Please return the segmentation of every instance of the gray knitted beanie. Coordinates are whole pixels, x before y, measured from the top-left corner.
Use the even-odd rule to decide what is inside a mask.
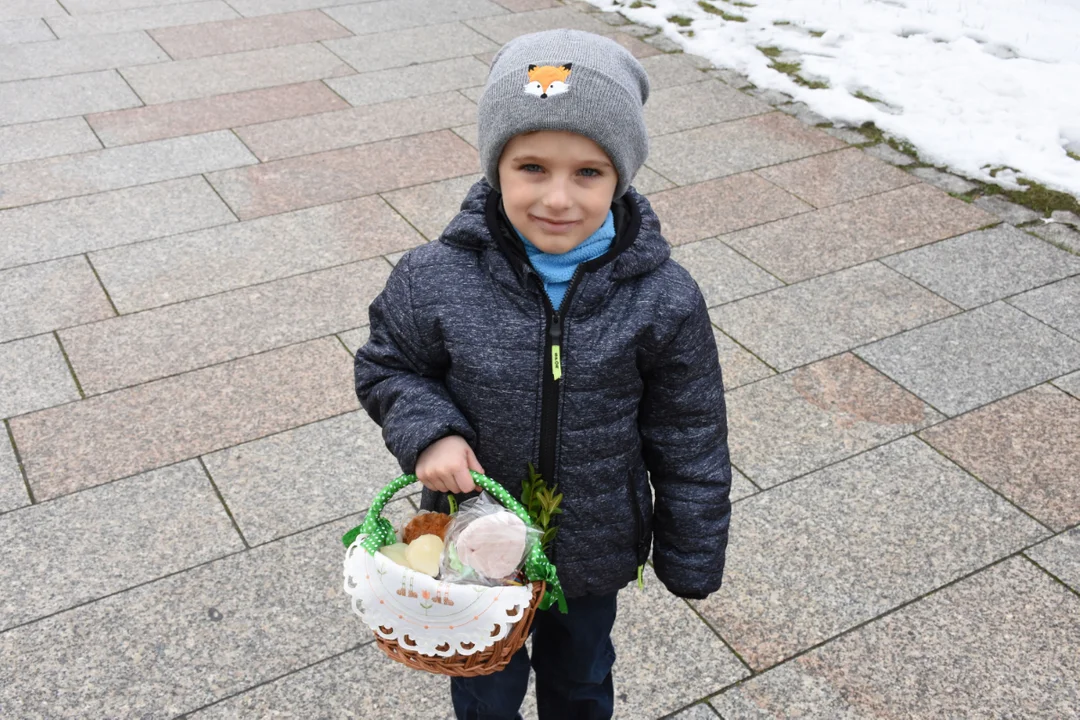
[[[514,136],[524,132],[542,130],[562,130],[577,133],[593,140],[605,151],[615,166],[619,177],[615,198],[623,195],[648,155],[648,139],[643,114],[643,106],[649,95],[649,81],[645,70],[629,51],[608,38],[582,31],[561,29],[524,35],[508,42],[493,59],[484,91],[479,101],[478,120],[478,140],[482,166],[488,181],[494,188],[499,189],[498,165],[504,146]]]

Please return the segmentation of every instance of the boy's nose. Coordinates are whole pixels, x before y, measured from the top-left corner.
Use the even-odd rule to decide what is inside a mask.
[[[557,181],[552,183],[544,197],[544,204],[550,208],[555,209],[566,209],[570,207],[572,203],[569,193],[568,193],[564,183]]]

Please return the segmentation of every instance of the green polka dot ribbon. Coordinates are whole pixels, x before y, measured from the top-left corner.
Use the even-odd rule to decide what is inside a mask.
[[[359,535],[366,536],[360,545],[370,554],[374,554],[379,548],[396,542],[395,532],[390,522],[381,516],[384,507],[399,490],[417,481],[416,475],[402,475],[380,490],[373,502],[363,523],[345,534],[342,539],[346,547],[350,547]],[[567,612],[566,601],[555,568],[544,554],[540,543],[536,543],[525,562],[525,574],[531,582],[543,580],[546,584],[545,594],[539,608],[544,611],[556,603],[563,614]],[[477,486],[485,490],[528,525],[533,523],[526,510],[509,492],[494,480],[475,471],[470,472]]]

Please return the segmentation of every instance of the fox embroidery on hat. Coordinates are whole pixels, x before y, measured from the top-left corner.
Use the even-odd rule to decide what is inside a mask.
[[[528,82],[524,88],[526,93],[543,98],[560,94],[567,92],[570,87],[567,82],[572,70],[572,63],[567,63],[556,66],[550,65],[544,66],[528,65]]]

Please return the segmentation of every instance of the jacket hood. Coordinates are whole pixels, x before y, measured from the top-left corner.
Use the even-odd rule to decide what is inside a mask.
[[[661,234],[660,224],[647,199],[631,187],[624,195],[613,203],[612,208],[615,218],[616,238],[609,254],[590,262],[586,269],[593,270],[600,266],[610,264],[610,279],[623,280],[648,273],[663,264],[670,256],[670,246]],[[514,265],[528,261],[518,239],[509,237],[509,233],[500,233],[500,195],[484,178],[471,187],[458,213],[441,235],[439,241],[452,246],[478,251],[510,252],[517,258],[506,258]],[[496,237],[495,233],[499,233],[504,237]]]

